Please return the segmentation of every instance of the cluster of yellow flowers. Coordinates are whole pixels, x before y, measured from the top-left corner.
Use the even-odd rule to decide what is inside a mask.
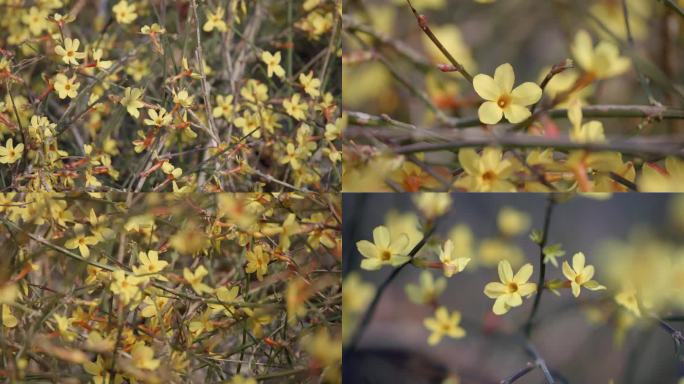
[[[140,1],[120,0],[107,9],[61,0],[30,2],[0,0],[3,12],[0,27],[0,179],[15,190],[49,191],[254,191],[286,187],[292,190],[339,191],[341,151],[340,134],[344,123],[339,109],[340,47],[341,0],[272,1],[230,0],[222,5],[191,1],[165,5]]]
[[[429,345],[435,345],[445,336],[460,338],[466,336],[466,331],[459,326],[461,315],[459,311],[450,312],[446,307],[439,305],[438,298],[447,286],[447,280],[443,277],[435,279],[429,269],[441,270],[447,279],[467,269],[472,270],[479,266],[486,267],[497,266],[499,281],[487,283],[484,289],[484,295],[495,300],[492,310],[495,315],[503,315],[513,308],[523,305],[523,298],[530,297],[540,289],[547,289],[558,295],[561,288],[570,288],[573,296],[578,298],[582,288],[594,291],[607,289],[593,279],[595,272],[594,266],[587,264],[584,253],[578,252],[573,255],[571,264],[564,260],[560,267],[556,258],[565,254],[560,244],[543,245],[544,263],[561,269],[564,279],[545,279],[543,288],[529,281],[535,269],[531,263],[523,264],[514,274],[513,265],[520,265],[525,258],[521,250],[514,244],[513,238],[529,232],[531,220],[527,214],[510,207],[502,207],[497,216],[498,236],[482,240],[479,251],[475,252],[474,237],[469,227],[459,223],[449,231],[447,240],[440,244],[433,239],[427,239],[427,245],[420,249],[414,249],[424,237],[420,227],[420,220],[441,218],[451,210],[452,200],[448,194],[424,192],[414,195],[413,201],[421,215],[411,213],[399,214],[389,213],[385,224],[373,229],[373,242],[362,240],[356,243],[357,249],[364,258],[361,262],[361,269],[373,271],[385,266],[399,267],[409,264],[422,269],[418,284],[408,284],[405,289],[408,297],[413,303],[429,306],[435,310],[435,317],[425,319],[424,325],[431,333],[428,339]],[[363,283],[355,272],[346,278],[344,295],[349,297],[350,314],[345,314],[345,319],[353,330],[358,320],[358,314],[363,312],[373,294],[373,287]],[[539,231],[534,230],[529,236],[536,244],[541,242]],[[431,259],[435,253],[438,257],[438,262]],[[349,333],[345,333],[344,339],[349,338]]]
[[[437,66],[447,62],[447,58],[430,38],[422,36],[422,48],[426,57],[394,41],[392,36],[400,34],[395,21],[400,18],[398,8],[410,18],[406,0],[395,0],[397,8],[388,5],[371,8],[366,16],[352,7],[350,13],[356,24],[350,32],[357,38],[347,40],[343,70],[344,105],[348,109],[384,116],[372,121],[356,114],[350,123],[355,129],[344,144],[343,167],[343,189],[350,192],[391,191],[546,192],[622,192],[630,190],[649,192],[684,192],[684,160],[670,151],[660,155],[640,151],[636,143],[633,150],[611,149],[611,131],[619,143],[626,139],[624,124],[619,129],[607,130],[602,120],[583,120],[583,110],[607,97],[598,91],[619,78],[625,84],[630,68],[646,67],[641,58],[629,58],[639,52],[620,53],[620,39],[626,39],[625,20],[621,2],[595,1],[589,12],[603,24],[591,32],[578,28],[568,43],[566,64],[539,69],[537,82],[528,81],[516,86],[516,72],[510,63],[497,65],[493,75],[479,73],[466,83],[458,72],[442,73],[435,68],[425,74],[424,84],[410,84],[408,95],[422,95],[422,104],[426,105],[424,119],[414,118],[410,124],[385,118],[385,114],[405,117],[403,104],[416,101],[400,99],[395,87],[407,81],[393,82],[393,77],[401,76],[393,66],[361,54],[371,45],[382,45],[417,67]],[[478,73],[478,66],[460,29],[454,25],[441,25],[430,22],[429,26],[434,35],[468,73]],[[599,117],[621,118],[641,134],[665,132],[657,123],[668,108],[652,100],[640,113],[611,116],[609,107]],[[648,35],[648,21],[655,13],[652,7],[637,0],[626,1],[633,40],[644,40]],[[448,121],[446,114],[466,115],[476,107],[477,118],[465,125],[472,128],[455,135]],[[418,0],[409,2],[420,11],[441,10],[449,7],[449,1]],[[394,146],[405,140],[415,143],[405,155],[393,154]],[[561,120],[566,114],[546,114],[546,109],[565,109],[570,125]],[[381,134],[366,133],[363,128],[376,125],[384,127]],[[680,124],[676,121],[669,125],[670,132]],[[558,142],[549,148],[542,141]],[[430,125],[441,128],[433,130],[420,127]],[[499,3],[481,8],[494,9]],[[506,148],[495,146],[500,141]],[[453,172],[456,166],[463,172]],[[511,125],[498,126],[505,121]],[[669,84],[655,84],[667,88]],[[601,112],[603,105],[595,105]]]
[[[341,304],[341,203],[334,194],[262,193],[216,194],[24,193],[0,193],[0,238],[7,255],[0,260],[0,300],[5,364],[0,376],[17,380],[75,376],[98,382],[163,382],[208,381],[253,382],[263,376],[306,382],[341,383]]]

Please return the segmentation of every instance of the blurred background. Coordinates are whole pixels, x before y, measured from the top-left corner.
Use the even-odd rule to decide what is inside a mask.
[[[450,53],[473,75],[479,73],[492,74],[497,66],[507,62],[514,66],[517,84],[527,81],[540,82],[552,66],[571,57],[570,45],[579,29],[591,32],[594,44],[603,39],[619,46],[624,56],[628,44],[621,0],[560,0],[538,1],[520,0],[478,1],[472,0],[412,0],[413,5],[426,16],[431,28]],[[429,103],[450,116],[475,116],[480,99],[458,73],[439,73],[435,64],[449,63],[420,29],[405,0],[346,0],[345,5],[345,21],[343,73],[343,98],[345,109],[376,114],[385,113],[400,121],[428,124],[435,119]],[[683,19],[660,1],[627,0],[629,18],[634,44],[634,53],[643,61],[641,71],[654,76],[651,86],[655,98],[664,105],[681,106],[682,99],[661,91],[674,84],[681,84],[683,65],[681,48],[684,37]],[[587,104],[649,104],[648,96],[641,86],[636,72],[632,68],[625,74],[598,82],[581,92]],[[577,76],[578,70],[568,70],[551,81],[546,90],[547,97],[568,88]],[[606,119],[606,133],[625,133],[627,128],[639,123],[634,119]],[[654,132],[681,129],[682,123],[662,122],[651,128]],[[656,79],[670,79],[670,84],[657,83]],[[363,136],[351,129],[349,137]],[[416,94],[423,93],[429,104]]]
[[[682,357],[675,354],[672,337],[647,315],[650,311],[662,318],[684,314],[684,241],[684,196],[652,194],[621,194],[612,196],[574,197],[556,205],[551,218],[548,244],[561,243],[566,253],[558,261],[571,260],[575,252],[584,252],[588,263],[596,266],[595,280],[609,288],[605,291],[583,291],[576,300],[566,288],[559,298],[547,290],[543,294],[531,340],[552,370],[569,383],[678,383],[684,372]],[[448,238],[454,238],[453,228],[457,227],[472,259],[464,271],[448,279],[448,286],[438,298],[439,304],[462,313],[461,325],[468,334],[462,339],[445,338],[433,348],[427,344],[428,331],[423,325],[423,319],[434,316],[434,308],[410,302],[405,291],[406,284],[417,284],[421,270],[411,265],[405,267],[384,293],[373,318],[355,352],[344,357],[344,381],[352,383],[441,383],[449,377],[449,383],[497,383],[516,372],[529,361],[519,329],[530,314],[533,298],[525,299],[523,305],[512,309],[502,317],[491,313],[493,301],[482,294],[485,283],[498,280],[496,266],[500,259],[510,260],[515,271],[526,262],[534,264],[533,282],[539,277],[538,246],[529,239],[530,230],[542,228],[547,196],[542,194],[452,194],[453,206],[440,222],[433,239],[417,256],[438,261],[438,248]],[[354,286],[346,285],[343,292],[356,295],[344,301],[344,331],[347,341],[363,311],[350,304],[361,288],[376,287],[393,271],[390,266],[374,272],[359,269],[362,258],[355,244],[361,240],[372,240],[373,227],[399,220],[400,215],[418,215],[410,194],[350,194],[343,194],[344,225],[343,230],[345,284],[354,276]],[[614,297],[628,282],[639,289],[642,316],[638,317],[615,302]],[[514,232],[504,230],[500,216],[503,211],[518,214]],[[542,383],[545,379],[537,368],[516,383]],[[564,279],[560,269],[548,264],[546,279]],[[441,270],[431,269],[430,273],[436,279],[444,277]],[[681,330],[682,322],[672,321],[671,325]]]

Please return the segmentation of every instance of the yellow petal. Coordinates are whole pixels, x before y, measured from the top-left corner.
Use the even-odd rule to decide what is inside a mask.
[[[525,82],[514,89],[511,94],[512,102],[514,104],[525,106],[531,105],[535,103],[540,100],[542,95],[542,91],[540,87],[536,84],[532,82]]]
[[[512,123],[515,124],[522,122],[528,118],[532,114],[527,108],[516,104],[512,104],[503,110],[503,112],[507,120]]]
[[[493,78],[487,75],[483,74],[477,74],[473,79],[473,86],[475,90],[479,96],[486,100],[492,101],[496,101],[500,96],[502,92],[501,90]]]
[[[498,123],[501,119],[504,111],[498,106],[496,102],[492,101],[487,101],[480,106],[478,110],[478,116],[481,122],[485,124],[494,124]]]
[[[461,166],[467,173],[472,175],[478,173],[478,167],[479,157],[475,150],[471,148],[466,148],[459,150],[458,157],[459,162]]]
[[[502,283],[506,284],[512,280],[513,278],[513,274],[512,269],[510,264],[507,260],[503,260],[499,262],[498,267],[498,271],[499,277]]]
[[[513,88],[515,77],[513,68],[510,63],[505,63],[496,68],[494,76],[494,80],[503,93],[510,94]]]

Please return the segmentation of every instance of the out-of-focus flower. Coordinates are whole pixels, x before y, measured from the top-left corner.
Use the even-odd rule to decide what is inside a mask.
[[[596,79],[603,79],[616,76],[625,72],[629,69],[630,63],[628,58],[620,56],[618,48],[614,45],[606,41],[601,41],[594,48],[591,37],[587,31],[579,30],[571,47],[572,53],[577,63],[588,75]]]
[[[497,216],[497,226],[502,234],[507,237],[513,237],[524,233],[530,228],[531,220],[528,214],[511,207],[506,206],[500,210]]]
[[[464,337],[466,335],[466,331],[462,328],[459,325],[461,318],[461,313],[458,311],[453,311],[450,315],[446,307],[442,306],[436,310],[434,318],[428,318],[424,320],[424,326],[432,332],[428,339],[428,345],[435,345],[439,343],[444,336],[446,336],[457,339]]]
[[[442,277],[434,279],[432,274],[426,270],[420,272],[419,280],[419,284],[410,283],[405,286],[405,291],[410,300],[416,304],[427,305],[435,303],[439,295],[443,292],[447,285],[447,281]]]
[[[445,242],[445,243],[442,249],[440,249],[439,259],[443,263],[443,267],[444,273],[446,277],[450,277],[457,273],[462,272],[471,259],[467,257],[464,257],[458,254],[458,251],[454,245],[453,241],[450,239]]]
[[[594,280],[591,280],[595,272],[593,265],[585,265],[585,256],[581,251],[573,255],[572,264],[571,268],[567,261],[564,261],[562,267],[562,271],[565,277],[570,281],[572,292],[575,297],[579,296],[581,287],[586,287],[584,288],[594,291],[607,289]]]

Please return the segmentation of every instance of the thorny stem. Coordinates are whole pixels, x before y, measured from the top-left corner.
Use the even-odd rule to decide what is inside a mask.
[[[555,200],[553,196],[549,194],[545,211],[542,238],[538,245],[539,245],[539,263],[540,269],[539,278],[537,284],[537,289],[533,304],[532,310],[524,326],[524,332],[526,337],[529,338],[532,330],[534,319],[538,310],[542,294],[545,279],[546,265],[544,262],[545,255],[544,254],[544,248],[547,242],[552,213],[555,205]]]
[[[427,23],[427,19],[425,15],[420,15],[417,11],[413,6],[410,0],[406,0],[416,18],[417,21],[421,29],[447,58],[454,68],[453,69],[458,72],[470,83],[472,84],[473,78],[467,71],[448,51],[434,34],[429,27]]]
[[[397,276],[402,269],[411,263],[414,257],[422,248],[427,242],[437,227],[437,223],[433,223],[433,225],[424,233],[422,238],[419,243],[415,245],[408,255],[410,259],[408,261],[394,269],[390,275],[379,285],[373,298],[358,326],[345,352],[352,352],[356,349],[357,345],[370,322],[373,316],[381,297],[385,290],[389,285]]]

